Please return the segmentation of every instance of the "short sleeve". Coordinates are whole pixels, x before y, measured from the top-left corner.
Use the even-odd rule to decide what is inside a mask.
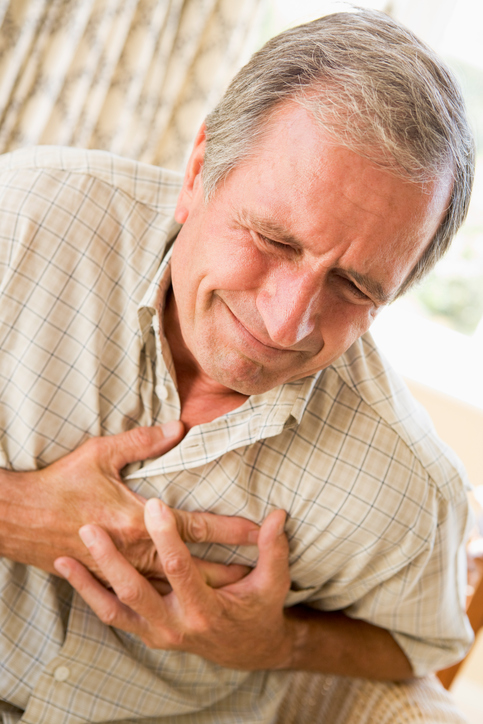
[[[428,531],[427,541],[417,556],[408,564],[383,581],[359,600],[347,608],[346,612],[350,617],[363,619],[389,630],[410,661],[415,675],[419,676],[450,666],[464,656],[473,639],[473,633],[465,613],[466,563],[465,541],[472,518],[465,494],[463,490],[459,498],[448,501],[434,493],[434,528]]]

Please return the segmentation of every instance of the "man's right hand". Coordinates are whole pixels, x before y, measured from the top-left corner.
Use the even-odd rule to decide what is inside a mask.
[[[78,531],[84,524],[97,524],[109,533],[116,546],[137,570],[163,587],[164,573],[158,554],[144,524],[144,499],[129,489],[122,481],[120,472],[128,463],[158,457],[176,445],[184,435],[183,423],[173,421],[161,427],[137,428],[115,436],[90,439],[76,450],[42,470],[26,472],[0,471],[0,555],[22,563],[33,565],[51,573],[56,573],[53,563],[58,556],[69,556],[81,562],[103,581],[102,576],[79,536]],[[256,545],[259,526],[243,518],[219,516],[212,514],[174,510],[180,536],[187,542],[215,542],[233,545]],[[220,587],[236,581],[248,571],[247,567],[235,565],[229,566],[198,560],[197,564],[206,582],[213,587]]]

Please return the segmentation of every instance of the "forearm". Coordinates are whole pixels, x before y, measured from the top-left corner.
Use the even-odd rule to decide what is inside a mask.
[[[12,559],[17,562],[32,563],[37,549],[42,546],[42,542],[39,538],[37,529],[44,517],[41,502],[36,506],[32,495],[31,474],[0,469],[0,556]]]
[[[413,677],[412,668],[405,654],[388,631],[363,621],[352,619],[339,612],[322,612],[300,606],[286,610],[285,620],[292,644],[290,659],[281,667],[297,670],[317,671],[328,674],[352,676],[384,680],[403,680]]]

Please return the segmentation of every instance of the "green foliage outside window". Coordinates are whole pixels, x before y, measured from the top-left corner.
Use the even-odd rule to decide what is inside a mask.
[[[442,323],[462,333],[472,334],[483,316],[483,92],[483,70],[454,59],[448,59],[448,63],[457,74],[462,84],[472,125],[476,135],[477,153],[477,169],[475,187],[467,220],[454,242],[446,258],[441,261],[430,275],[413,291],[408,294],[422,312],[434,320]]]

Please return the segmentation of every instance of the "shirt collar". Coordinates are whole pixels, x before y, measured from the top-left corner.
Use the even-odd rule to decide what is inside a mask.
[[[227,452],[276,435],[300,422],[320,373],[302,379],[281,385],[263,394],[251,396],[242,406],[208,423],[192,428],[180,444],[161,457],[148,463],[141,469],[126,478],[133,479],[197,466],[220,457],[220,450],[215,440],[223,427],[228,431],[229,443],[222,452]],[[154,329],[159,341],[156,348],[161,349],[162,359],[155,360],[158,366],[164,364],[169,372],[171,356],[166,339],[157,323],[157,311],[161,306],[171,283],[171,244],[138,307],[138,314],[141,334],[145,342]],[[172,374],[174,380],[174,368]]]
[[[193,468],[213,462],[224,454],[279,434],[288,428],[295,427],[300,421],[310,398],[311,393],[319,375],[317,374],[298,381],[287,383],[262,394],[252,396],[240,407],[210,422],[192,428],[179,444],[161,457],[149,462],[142,468],[128,475],[126,479],[131,480]],[[221,449],[220,439],[225,440]]]
[[[156,273],[149,285],[138,307],[138,316],[141,334],[144,342],[151,329],[153,317],[156,313],[159,306],[160,301],[164,299],[171,283],[171,258],[173,245],[171,245],[164,256]]]

